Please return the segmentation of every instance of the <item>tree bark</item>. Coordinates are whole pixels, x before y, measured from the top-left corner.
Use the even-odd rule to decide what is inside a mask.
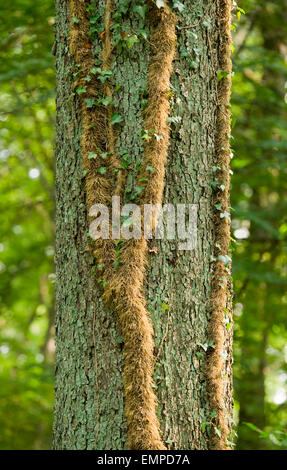
[[[177,10],[177,53],[173,67],[172,83],[173,99],[171,116],[177,117],[171,125],[169,153],[165,177],[164,202],[194,204],[198,205],[198,239],[196,248],[191,251],[179,251],[177,241],[149,241],[149,263],[146,274],[145,295],[154,330],[156,363],[154,377],[154,386],[158,401],[158,414],[163,440],[170,449],[211,449],[216,419],[213,415],[211,392],[207,390],[209,359],[213,347],[210,335],[210,306],[216,237],[214,199],[214,191],[211,184],[217,160],[216,151],[218,104],[217,90],[218,84],[220,28],[219,21],[222,2],[196,0],[192,2],[184,1],[184,14]],[[54,449],[125,449],[127,428],[124,411],[122,337],[115,312],[103,303],[102,293],[94,274],[95,260],[91,254],[81,149],[82,120],[78,97],[74,95],[75,63],[69,51],[69,1],[56,0],[57,133],[56,155],[57,163],[57,230],[56,253],[57,273],[56,358],[56,389],[54,435]],[[149,41],[141,39],[131,47],[121,51],[113,51],[113,84],[118,90],[113,97],[117,111],[124,119],[116,140],[117,150],[129,153],[135,162],[142,154],[143,101],[146,94],[150,49]],[[231,374],[231,328],[225,328],[223,381],[224,385],[223,407],[228,417],[228,425],[231,431],[232,401]],[[132,2],[125,2],[129,7],[127,13],[122,16],[122,31],[150,30],[149,22],[132,8]],[[103,17],[105,5],[103,1],[93,1],[98,13]],[[127,188],[134,186],[135,175],[131,172],[127,180]],[[102,44],[98,38],[93,44],[96,55]],[[119,10],[124,1],[114,1],[113,11]],[[230,308],[230,295],[225,306]]]

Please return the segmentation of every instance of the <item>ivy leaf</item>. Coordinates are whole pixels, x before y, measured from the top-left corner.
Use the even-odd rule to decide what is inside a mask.
[[[172,117],[168,117],[167,120],[168,123],[179,123],[181,120],[182,119],[181,116],[170,116]]]
[[[228,73],[227,71],[219,70],[217,72],[217,80],[218,82],[222,80],[223,79],[228,77]]]
[[[92,152],[89,152],[88,157],[88,159],[93,159],[97,158],[97,154]]]
[[[95,74],[102,72],[100,71],[102,70],[98,67],[93,67],[90,69],[90,73]]]
[[[163,0],[156,0],[156,6],[159,8],[164,8],[165,4]]]
[[[221,167],[219,166],[214,166],[213,165],[212,170],[215,174],[216,171],[221,170]]]
[[[206,428],[210,423],[208,422],[205,422],[201,423],[201,429],[203,433],[205,432]]]
[[[135,35],[128,36],[127,35],[124,39],[127,44],[128,48],[131,48],[136,42],[140,42],[139,41],[138,37],[134,34]]]
[[[218,180],[217,177],[214,181],[210,181],[212,182],[210,183],[213,189],[216,189],[218,185]]]
[[[100,167],[98,170],[98,172],[102,175],[104,175],[106,172],[107,171],[106,167]]]
[[[80,22],[80,19],[76,18],[78,17],[73,17],[72,21],[74,22],[72,23],[76,23],[76,24]]]
[[[101,101],[104,106],[107,106],[111,104],[112,102],[112,98],[110,97],[105,97],[107,98],[103,98]]]
[[[184,9],[184,5],[182,3],[178,1],[174,1],[173,4],[173,6],[174,8],[179,10],[179,12],[182,12]]]
[[[146,168],[146,171],[150,171],[152,173],[156,172],[154,171],[156,170],[152,167],[148,165]]]
[[[215,427],[214,428],[215,432],[221,439],[221,432],[219,428]]]
[[[146,41],[148,37],[148,32],[145,30],[137,30],[137,34],[141,35]]]
[[[79,86],[76,90],[77,94],[79,95],[83,93],[86,93],[86,86]]]
[[[123,121],[123,117],[120,114],[114,113],[111,118],[110,123],[113,125],[119,123],[121,123]]]
[[[133,11],[136,13],[144,19],[146,14],[147,8],[147,6],[143,5],[136,5],[133,7]]]
[[[223,262],[226,267],[230,261],[231,263],[231,258],[227,255],[219,255],[217,259],[218,261],[222,261]]]
[[[170,306],[164,302],[163,301],[161,305],[162,309],[163,312],[168,311],[170,310]]]
[[[143,186],[136,186],[133,193],[131,194],[130,199],[133,200],[142,193],[145,189],[145,187]]]
[[[129,168],[127,167],[131,164],[132,160],[131,156],[128,154],[123,154],[122,156],[121,154],[122,164],[121,162],[121,167],[124,169]]]
[[[95,10],[96,9],[95,5],[89,5],[86,9],[86,11]]]
[[[231,221],[230,214],[228,212],[224,211],[224,212],[220,214],[220,218],[226,218],[229,222]]]
[[[151,139],[151,138],[148,133],[148,130],[145,130],[142,135],[142,139],[147,140],[147,141]]]
[[[87,108],[91,108],[97,104],[97,103],[94,99],[88,98],[85,99],[86,106]]]
[[[121,258],[117,259],[114,263],[114,269],[118,269],[116,268],[123,262]]]

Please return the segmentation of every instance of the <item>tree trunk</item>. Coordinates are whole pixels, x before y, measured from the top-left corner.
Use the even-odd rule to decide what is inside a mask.
[[[226,268],[218,256],[228,254],[219,250],[219,239],[224,247],[229,241],[228,227],[214,205],[223,198],[222,211],[228,201],[228,151],[227,132],[220,121],[228,122],[228,87],[230,75],[217,78],[217,71],[226,72],[222,49],[229,54],[224,27],[229,26],[229,2],[195,0],[194,2],[182,1],[185,10],[175,9],[176,19],[177,50],[171,79],[172,101],[170,114],[172,118],[163,202],[197,204],[198,212],[196,249],[189,251],[178,250],[178,240],[151,240],[148,244],[148,262],[144,291],[154,331],[155,353],[154,389],[158,403],[157,411],[163,443],[170,449],[193,449],[228,448],[228,434],[231,429],[232,404],[231,373],[230,283],[215,277]],[[124,408],[123,359],[124,341],[116,309],[107,306],[102,297],[103,291],[95,273],[97,262],[92,254],[91,241],[88,236],[89,226],[82,143],[83,115],[82,97],[75,90],[76,73],[75,54],[71,54],[69,31],[74,25],[81,29],[81,11],[71,19],[71,1],[57,0],[56,25],[57,109],[57,141],[56,148],[57,170],[57,231],[56,254],[57,271],[56,362],[56,387],[54,445],[55,449],[125,449],[127,440],[127,426]],[[131,155],[133,164],[142,156],[143,110],[147,94],[147,82],[151,53],[150,31],[154,26],[144,2],[121,1],[113,1],[113,13],[121,12],[120,18],[112,16],[112,24],[120,23],[121,41],[113,51],[111,79],[115,112],[124,118],[116,130],[116,151]],[[92,38],[94,61],[98,59],[107,32],[99,29]],[[131,170],[127,176],[125,196],[134,190],[136,171]],[[91,1],[94,6],[102,22],[105,14],[105,1]],[[139,41],[127,48],[127,39],[137,34]],[[220,189],[212,183],[216,178],[227,187]],[[88,7],[91,2],[78,0],[78,4]],[[227,165],[220,169],[216,168],[224,161]],[[116,26],[112,34],[116,37]]]

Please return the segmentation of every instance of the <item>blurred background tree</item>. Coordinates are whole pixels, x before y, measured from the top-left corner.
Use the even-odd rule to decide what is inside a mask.
[[[53,152],[55,103],[54,94],[55,84],[54,61],[51,53],[53,41],[53,1],[47,0],[37,3],[27,0],[17,0],[13,2],[2,0],[1,5],[0,32],[1,53],[0,64],[0,211],[0,325],[1,333],[0,356],[0,420],[1,424],[0,449],[41,449],[50,447],[53,406],[53,251],[54,228],[53,216],[54,208],[54,169]]]
[[[0,60],[0,195],[0,423],[0,449],[46,449],[50,447],[53,412],[53,317],[54,163],[53,158],[55,103],[55,77],[52,51],[54,0],[44,0],[38,4],[29,0],[15,0],[11,9],[11,2],[1,0],[0,39],[2,54]],[[234,354],[235,420],[238,434],[237,449],[279,449],[287,446],[287,384],[286,261],[287,216],[286,211],[287,189],[287,115],[286,94],[287,72],[286,62],[287,46],[287,0],[241,0],[238,10],[235,5],[233,66],[234,72],[232,103],[234,129],[232,144],[234,149],[232,186],[233,232],[233,264],[235,299],[235,335]]]

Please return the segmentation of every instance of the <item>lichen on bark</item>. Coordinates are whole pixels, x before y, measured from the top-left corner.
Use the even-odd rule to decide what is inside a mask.
[[[215,242],[214,219],[214,195],[210,182],[213,176],[212,167],[216,161],[217,72],[219,68],[218,41],[219,30],[217,21],[220,8],[215,2],[198,0],[192,3],[184,2],[185,12],[178,15],[177,37],[178,49],[172,80],[173,115],[180,118],[172,124],[171,144],[166,172],[164,202],[188,202],[198,204],[199,211],[198,230],[198,245],[193,252],[179,252],[176,242],[164,241],[148,243],[149,264],[145,286],[145,295],[154,326],[157,362],[154,379],[159,406],[158,414],[164,439],[169,447],[180,449],[206,449],[212,445],[209,433],[201,424],[210,420],[212,408],[207,391],[208,363],[209,349],[206,354],[203,346],[210,343],[209,317],[212,282],[210,258],[214,253]],[[113,310],[103,304],[101,294],[92,273],[95,263],[89,250],[85,188],[80,148],[83,131],[83,123],[78,99],[71,98],[74,82],[72,77],[73,67],[68,44],[69,14],[66,1],[57,0],[57,31],[58,107],[58,231],[57,254],[58,261],[57,318],[57,372],[56,413],[54,439],[56,448],[92,448],[96,439],[96,449],[123,449],[127,442],[126,427],[123,411],[122,331],[118,328]],[[136,43],[122,54],[114,53],[113,64],[113,80],[120,89],[112,98],[124,120],[115,140],[116,153],[123,151],[132,154],[134,166],[143,152],[141,136],[143,120],[141,98],[147,87],[151,48],[150,39]],[[225,347],[229,356],[224,365],[227,376],[225,392],[225,407],[230,413],[230,338],[227,332]],[[146,27],[146,21],[131,10],[123,18],[124,27],[131,30]],[[136,186],[136,172],[130,172],[127,179],[127,188]],[[91,2],[96,5],[99,13],[104,18],[104,1]],[[102,49],[102,40],[98,39],[93,46],[94,52]],[[122,2],[115,0],[115,10]],[[208,28],[202,24],[209,18]],[[168,305],[168,311],[162,305]]]

